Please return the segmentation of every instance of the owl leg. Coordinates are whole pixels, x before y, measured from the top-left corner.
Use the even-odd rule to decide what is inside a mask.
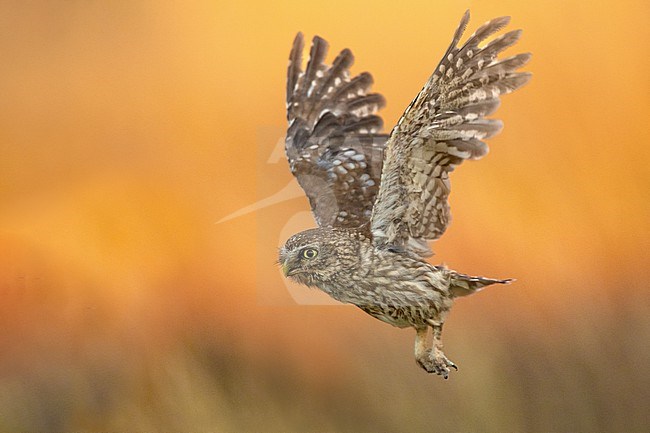
[[[415,357],[417,364],[428,372],[434,372],[429,369],[432,368],[430,360],[430,356],[431,348],[427,346],[428,327],[424,327],[420,328],[416,328],[415,351]]]
[[[443,323],[440,322],[430,321],[433,332],[433,341],[431,353],[431,358],[436,370],[437,374],[441,375],[447,380],[451,368],[458,370],[457,366],[447,358],[442,350],[443,346],[442,339],[442,329]]]
[[[428,331],[428,327],[422,328],[416,328],[415,354],[416,362],[429,373],[434,373],[442,376],[447,379],[451,368],[457,370],[457,366],[445,356],[442,350],[442,323],[430,321],[431,326],[433,330],[433,341],[430,348],[426,343]]]

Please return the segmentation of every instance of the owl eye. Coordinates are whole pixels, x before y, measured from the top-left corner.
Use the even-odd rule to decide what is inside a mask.
[[[307,248],[302,251],[302,256],[307,259],[313,259],[318,255],[318,251],[315,249],[311,248]]]

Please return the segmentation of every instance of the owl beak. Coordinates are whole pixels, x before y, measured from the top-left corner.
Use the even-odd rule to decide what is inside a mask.
[[[291,269],[289,265],[289,261],[288,259],[284,261],[282,265],[282,271],[285,277],[289,276]]]
[[[283,262],[282,267],[282,271],[285,277],[288,277],[296,274],[302,272],[300,268],[296,268],[294,263],[293,262],[294,267],[289,259],[287,259]]]

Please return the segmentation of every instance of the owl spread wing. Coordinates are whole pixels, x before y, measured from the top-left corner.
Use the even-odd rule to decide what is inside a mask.
[[[378,189],[383,157],[383,151],[388,135],[378,133],[383,125],[382,119],[374,114],[386,104],[383,95],[369,92],[373,81],[371,75],[365,72],[351,79],[349,69],[355,59],[349,49],[343,49],[330,66],[323,63],[329,46],[326,41],[316,35],[313,40],[308,61],[303,72],[302,67],[303,36],[299,32],[294,41],[289,60],[287,84],[287,115],[289,123],[285,144],[285,149],[291,170],[308,197],[318,226],[358,227],[368,223]]]
[[[521,30],[506,33],[481,46],[481,42],[508,24],[509,17],[496,18],[482,25],[462,46],[458,44],[469,20],[468,10],[455,33],[451,44],[440,63],[423,88],[409,106],[392,132],[386,147],[379,193],[372,213],[371,228],[374,241],[377,246],[402,248],[423,256],[432,254],[426,241],[438,239],[445,231],[450,221],[448,198],[450,191],[449,173],[466,159],[479,159],[489,151],[483,140],[499,132],[503,125],[500,121],[484,118],[497,110],[500,96],[511,92],[528,82],[530,73],[514,72],[530,60],[529,52],[498,60],[496,55],[519,40]]]

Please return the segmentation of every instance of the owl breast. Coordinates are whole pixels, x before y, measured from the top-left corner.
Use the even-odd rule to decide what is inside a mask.
[[[449,281],[440,270],[426,262],[397,253],[373,250],[369,251],[362,248],[362,253],[359,258],[359,264],[352,273],[339,273],[336,281],[331,284],[323,285],[321,289],[339,301],[354,304],[368,314],[386,323],[400,328],[412,326],[427,326],[429,319],[434,319],[441,313],[451,308],[452,301],[449,292]]]

